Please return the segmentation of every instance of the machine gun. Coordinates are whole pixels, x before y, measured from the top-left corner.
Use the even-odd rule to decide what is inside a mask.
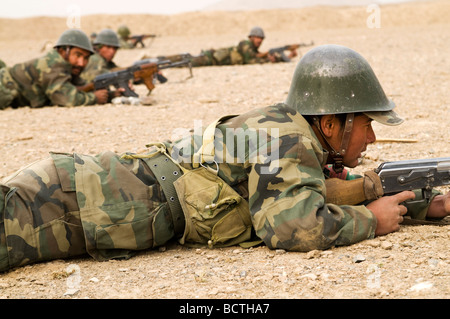
[[[143,41],[144,40],[148,38],[154,38],[158,36],[154,34],[141,34],[143,35],[138,35],[128,36],[127,39],[131,41],[133,45],[133,47],[137,47],[138,43],[143,49],[145,46],[145,45]]]
[[[380,179],[383,195],[392,195],[399,192],[411,190],[422,190],[422,198],[412,201],[407,201],[406,204],[421,202],[429,202],[432,196],[433,187],[446,186],[450,185],[450,156],[444,158],[422,159],[387,162],[383,163],[377,168],[374,171]],[[327,202],[342,205],[355,205],[375,198],[368,198],[364,190],[364,183],[367,178],[360,178],[348,181],[332,178],[326,180],[325,183],[327,190]]]
[[[158,65],[155,63],[143,63],[139,65],[134,65],[125,69],[102,74],[95,77],[94,81],[80,88],[79,89],[85,92],[94,91],[92,90],[108,89],[113,85],[116,89],[120,88],[124,88],[123,96],[130,97],[138,97],[138,94],[130,89],[129,84],[130,81],[140,81],[144,83],[150,92],[154,89],[153,79],[155,74],[158,72]]]
[[[287,51],[293,51],[298,49],[301,47],[306,47],[314,45],[314,42],[312,41],[308,44],[302,43],[296,44],[292,44],[279,47],[273,48],[268,51],[268,54],[273,55],[278,54],[276,53],[280,54],[281,58],[281,61],[285,62],[289,62],[290,60],[291,59],[287,57],[284,52]]]

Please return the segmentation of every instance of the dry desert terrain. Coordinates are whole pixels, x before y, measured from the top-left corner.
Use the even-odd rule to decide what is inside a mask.
[[[204,298],[211,299],[276,298],[291,299],[314,298],[341,298],[388,299],[431,298],[448,299],[450,295],[450,256],[448,247],[450,226],[405,225],[397,232],[350,246],[306,253],[273,251],[264,246],[247,249],[232,247],[224,249],[190,248],[173,243],[162,249],[140,252],[132,259],[98,262],[88,257],[30,265],[0,275],[0,298],[102,299],[107,298]],[[405,123],[396,128],[374,125],[378,137],[385,139],[395,138],[416,140],[412,143],[384,141],[370,145],[357,172],[375,168],[384,161],[450,156],[449,140],[450,80],[450,1],[428,1],[380,6],[380,25],[373,27],[367,7],[310,7],[301,9],[215,12],[196,12],[173,15],[101,15],[81,17],[81,27],[87,34],[108,27],[115,29],[126,23],[134,34],[153,33],[161,35],[141,49],[119,51],[115,59],[117,65],[128,66],[145,55],[152,56],[189,52],[195,55],[203,49],[231,46],[246,37],[250,28],[256,25],[263,27],[266,35],[261,51],[284,44],[314,41],[315,46],[331,43],[345,45],[361,53],[371,64],[388,96],[394,100],[398,111],[405,119]],[[286,98],[294,69],[299,58],[289,63],[195,68],[191,80],[187,69],[169,69],[163,71],[169,82],[158,84],[150,96],[151,105],[103,105],[67,108],[55,107],[8,109],[0,111],[0,177],[5,177],[31,162],[46,157],[49,151],[74,152],[93,154],[106,150],[118,152],[139,151],[148,143],[173,138],[179,130],[192,128],[195,119],[207,123],[222,115],[240,113],[282,101]],[[10,65],[42,55],[67,27],[67,18],[40,17],[24,19],[0,19],[0,58]],[[139,94],[146,95],[146,86],[140,85],[135,87]],[[303,54],[310,48],[301,48]]]

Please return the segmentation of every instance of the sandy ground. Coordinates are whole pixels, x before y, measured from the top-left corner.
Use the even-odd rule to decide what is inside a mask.
[[[263,246],[245,250],[239,247],[223,249],[189,248],[173,243],[160,250],[140,252],[130,260],[97,262],[88,257],[55,261],[23,267],[0,275],[0,298],[213,298],[220,299],[237,298],[450,298],[450,259],[448,247],[450,226],[405,226],[397,232],[351,246],[307,253],[272,251]],[[248,12],[201,12],[171,16],[90,16],[82,18],[81,27],[88,33],[127,22],[134,33],[154,33],[162,34],[144,49],[118,51],[116,60],[119,65],[129,65],[142,56],[188,52],[196,54],[202,49],[232,45],[243,39],[252,26],[260,25],[267,31],[263,49],[290,43],[315,41],[315,45],[334,43],[348,46],[358,51],[369,61],[388,95],[396,102],[398,111],[407,121],[397,128],[374,125],[379,138],[395,138],[416,139],[415,143],[377,143],[369,146],[362,164],[355,172],[374,168],[384,161],[449,156],[450,28],[450,2],[446,0],[381,7],[381,28],[369,28],[366,23],[369,15],[365,8],[313,8]],[[224,114],[238,113],[284,101],[298,57],[293,63],[195,68],[191,80],[187,69],[170,69],[163,72],[170,80],[156,87],[151,96],[153,104],[149,106],[111,105],[69,108],[56,107],[9,109],[0,112],[0,177],[4,177],[31,162],[46,157],[49,151],[76,152],[94,154],[106,150],[118,152],[141,150],[147,143],[176,137],[179,128],[190,129],[196,120],[202,120],[205,124]],[[54,41],[65,28],[66,19],[48,18],[17,20],[0,19],[0,58],[10,65],[42,55],[41,49],[47,41]],[[136,86],[138,93],[146,95],[146,86]]]

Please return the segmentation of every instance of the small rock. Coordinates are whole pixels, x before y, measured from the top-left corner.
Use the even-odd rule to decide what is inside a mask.
[[[315,280],[317,279],[317,275],[310,273],[311,274],[306,274],[299,277],[302,278],[307,278],[311,280]]]
[[[217,295],[219,292],[220,291],[216,288],[214,288],[207,294],[210,295]]]
[[[310,259],[320,257],[321,253],[319,250],[314,250],[307,252],[305,258],[308,259]]]
[[[358,263],[362,262],[366,260],[364,256],[362,255],[356,255],[355,257],[354,255],[353,261],[354,263]]]
[[[274,252],[277,254],[283,254],[287,252],[283,249],[278,249]]]
[[[391,242],[387,241],[383,241],[381,244],[381,248],[386,249],[384,250],[388,250],[392,249],[393,245]]]
[[[75,288],[70,288],[62,295],[65,296],[71,296],[75,294],[80,290]]]
[[[367,244],[372,247],[376,248],[381,246],[382,245],[380,241],[375,239],[373,240],[371,240],[367,241]]]
[[[89,279],[90,282],[94,282],[95,283],[99,282],[99,279],[95,277],[93,277]]]
[[[421,282],[412,286],[409,290],[410,291],[419,291],[429,289],[433,287],[433,284],[431,282],[425,281],[426,282]]]

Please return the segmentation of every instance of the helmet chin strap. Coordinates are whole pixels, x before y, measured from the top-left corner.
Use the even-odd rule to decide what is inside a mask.
[[[313,119],[315,125],[318,129],[329,149],[331,150],[330,153],[333,159],[333,168],[336,173],[340,173],[344,170],[343,158],[347,150],[348,145],[354,121],[354,113],[349,113],[346,115],[346,119],[342,138],[340,148],[337,152],[332,146],[331,146],[321,128],[319,118],[315,116]]]

